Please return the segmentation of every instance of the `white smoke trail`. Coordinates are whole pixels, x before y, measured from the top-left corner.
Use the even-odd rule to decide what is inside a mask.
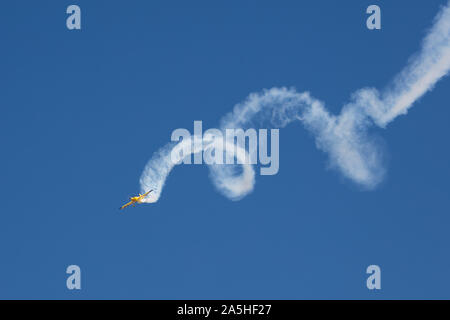
[[[367,129],[374,124],[384,127],[398,116],[406,113],[411,106],[450,71],[450,0],[436,17],[434,24],[423,41],[421,50],[394,79],[388,89],[381,92],[373,88],[360,89],[352,95],[352,102],[344,106],[339,115],[330,115],[322,102],[311,97],[308,92],[298,93],[294,89],[274,88],[250,95],[243,103],[236,105],[233,111],[221,120],[221,129],[232,128],[247,128],[256,123],[269,125],[281,128],[294,121],[299,121],[314,135],[317,147],[329,155],[331,165],[341,171],[344,175],[365,188],[373,188],[383,179],[384,169],[382,162],[382,153],[379,147],[367,133]],[[183,144],[192,143],[189,139],[176,144],[169,144],[155,153],[144,169],[140,179],[142,192],[152,189],[156,190],[145,201],[154,202],[158,200],[166,179],[174,165],[170,157],[173,148],[183,148]],[[233,200],[239,199],[252,191],[254,184],[254,172],[251,165],[243,165],[242,174],[237,174],[235,166],[225,165],[210,165],[212,179],[218,190]],[[215,141],[208,141],[203,146],[194,146],[192,153],[201,152],[219,142]],[[246,150],[238,145],[238,157],[246,157]],[[234,149],[234,144],[228,140],[224,149]]]
[[[166,179],[168,175],[175,165],[183,160],[184,157],[212,148],[235,154],[236,158],[243,163],[249,156],[245,149],[233,143],[226,141],[224,145],[222,140],[217,140],[210,136],[205,135],[201,144],[197,143],[195,136],[177,143],[170,143],[155,153],[146,166],[140,180],[141,190],[154,190],[146,197],[145,202],[152,203],[158,200]],[[232,166],[228,165],[210,165],[211,171],[214,172],[214,180],[215,184],[219,190],[231,199],[236,200],[240,199],[248,193],[252,191],[254,184],[254,178],[255,174],[251,164],[243,164],[242,167],[242,174],[238,175],[234,175]]]

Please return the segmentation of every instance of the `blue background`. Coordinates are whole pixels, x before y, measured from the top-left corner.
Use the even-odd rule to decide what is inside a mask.
[[[280,130],[280,172],[274,176],[258,176],[254,193],[235,203],[217,193],[209,179],[207,166],[178,166],[170,175],[159,202],[132,208],[121,214],[118,208],[129,196],[139,192],[138,178],[152,153],[169,141],[173,128],[193,129],[193,120],[202,120],[204,128],[217,127],[219,119],[250,93],[275,86],[294,87],[326,102],[327,108],[336,114],[354,91],[365,86],[383,88],[419,48],[422,39],[444,1],[81,1],[39,1],[5,1],[0,12],[1,34],[0,157],[0,298],[158,298],[265,298],[269,299],[328,298],[388,299],[395,298],[450,298],[449,211],[450,152],[448,148],[450,80],[445,78],[410,110],[409,114],[398,118],[386,128],[373,131],[383,139],[388,157],[386,180],[374,191],[363,191],[327,167],[327,156],[316,149],[312,137],[297,123]],[[383,29],[370,32],[366,27],[366,7],[371,4],[381,5]],[[82,31],[66,29],[66,7],[72,3],[82,7]],[[82,290],[67,290],[65,268],[74,263],[82,269]],[[366,288],[366,268],[375,263],[382,269],[381,291],[371,291]]]

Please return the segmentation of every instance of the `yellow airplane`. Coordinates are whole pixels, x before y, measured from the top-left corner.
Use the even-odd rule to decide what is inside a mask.
[[[141,195],[140,193],[139,196],[131,197],[130,198],[131,201],[127,203],[121,207],[119,208],[122,209],[123,209],[128,206],[131,205],[135,206],[136,203],[142,203],[142,201],[149,193],[153,191],[154,190],[151,190]]]

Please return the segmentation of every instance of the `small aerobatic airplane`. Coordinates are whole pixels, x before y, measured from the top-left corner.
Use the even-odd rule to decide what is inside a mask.
[[[142,201],[149,193],[153,191],[154,190],[151,190],[141,195],[140,193],[139,196],[131,197],[130,198],[131,201],[127,203],[121,207],[119,208],[122,209],[123,209],[128,206],[131,205],[135,206],[136,203],[142,203]]]

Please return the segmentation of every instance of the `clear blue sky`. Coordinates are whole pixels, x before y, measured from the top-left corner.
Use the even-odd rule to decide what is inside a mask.
[[[445,78],[411,109],[408,115],[397,119],[386,128],[372,132],[383,139],[388,159],[386,180],[374,191],[363,191],[327,167],[327,156],[315,148],[313,137],[295,123],[280,131],[280,172],[274,176],[258,176],[254,192],[239,202],[232,202],[214,190],[206,166],[179,166],[171,173],[158,204],[137,206],[120,215],[118,208],[130,196],[139,192],[139,176],[152,153],[169,141],[173,128],[192,128],[194,120],[202,120],[205,127],[217,127],[220,118],[250,93],[275,86],[295,87],[325,101],[328,109],[336,114],[355,90],[368,85],[383,88],[420,46],[421,41],[443,1],[132,1],[40,1],[6,1],[0,13],[2,41],[1,59],[0,176],[0,298],[210,298],[261,298],[270,299],[325,298],[449,298],[450,152],[447,145],[450,134],[450,79]],[[77,3],[82,9],[82,31],[68,31],[65,25],[66,7]],[[382,271],[382,289],[376,293],[365,288],[367,265],[378,264]],[[367,31],[365,9],[376,2],[382,9],[382,30]],[[82,271],[82,291],[69,291],[66,287],[66,266],[78,264]]]

